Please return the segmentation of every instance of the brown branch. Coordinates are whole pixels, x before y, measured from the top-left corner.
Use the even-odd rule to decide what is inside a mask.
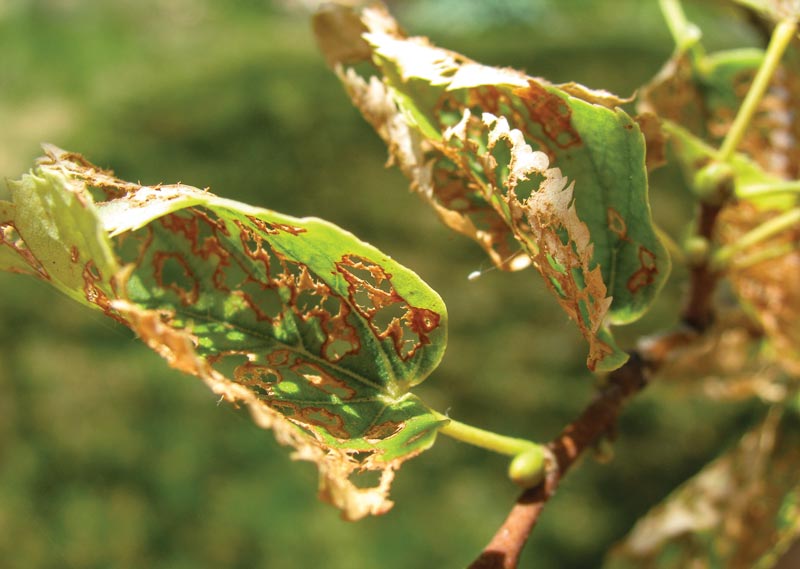
[[[713,321],[713,298],[719,274],[713,271],[706,255],[704,260],[691,268],[687,301],[682,313],[682,319],[685,324],[698,331],[705,331]],[[697,236],[710,243],[714,236],[717,219],[722,208],[722,204],[701,203],[698,217]]]
[[[707,257],[692,267],[687,302],[682,313],[682,320],[687,328],[652,338],[642,339],[626,364],[609,374],[606,384],[579,417],[565,428],[549,445],[553,460],[544,483],[521,494],[500,529],[469,569],[515,569],[530,534],[536,524],[545,504],[554,493],[561,479],[585,450],[594,446],[600,438],[611,432],[626,401],[646,386],[649,379],[667,359],[674,357],[680,349],[697,340],[699,334],[708,329],[713,321],[713,298],[719,274],[713,270]],[[718,203],[704,202],[700,204],[696,234],[710,243],[713,239],[719,214],[730,193],[720,186]]]
[[[531,531],[534,527],[545,504],[553,495],[560,481],[584,451],[594,446],[600,438],[612,431],[619,415],[627,400],[646,386],[650,377],[668,358],[697,339],[697,333],[691,330],[680,330],[673,333],[643,340],[625,365],[609,374],[606,384],[578,418],[564,429],[561,434],[548,445],[555,463],[550,465],[544,484],[524,491],[519,497],[505,521],[478,558],[471,564],[469,569],[515,569]]]

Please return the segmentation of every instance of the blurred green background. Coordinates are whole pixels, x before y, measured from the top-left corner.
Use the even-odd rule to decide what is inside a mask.
[[[16,178],[31,166],[43,140],[79,152],[122,177],[147,183],[182,181],[228,197],[299,216],[317,215],[347,228],[414,269],[445,298],[451,317],[451,342],[443,365],[418,391],[432,406],[485,428],[548,441],[592,398],[594,380],[584,367],[586,346],[531,271],[515,274],[488,273],[472,283],[465,276],[488,265],[477,246],[445,230],[395,171],[384,169],[385,147],[354,109],[317,52],[301,2],[182,0],[0,0],[0,178]],[[218,403],[201,383],[173,372],[126,330],[64,298],[41,283],[16,275],[0,274],[0,566],[7,568],[358,568],[463,567],[476,555],[504,518],[518,491],[504,479],[505,459],[441,438],[433,449],[405,465],[394,485],[395,508],[385,516],[352,524],[340,521],[336,510],[315,500],[315,467],[295,461],[242,412]],[[602,465],[588,458],[571,474],[549,506],[528,547],[522,566],[559,569],[597,567],[606,548],[627,531],[635,519],[735,438],[759,411],[747,405],[711,404],[667,385],[655,385],[630,405],[621,422],[614,463]],[[486,63],[516,67],[557,82],[574,81],[628,95],[657,71],[673,47],[654,0],[434,0],[391,4],[406,29]],[[753,45],[757,39],[725,4],[689,2],[689,16],[702,24],[712,46]],[[691,213],[690,197],[673,169],[654,174],[651,192],[656,220],[676,236]],[[686,272],[677,267],[663,298],[641,324],[618,332],[627,346],[642,332],[673,325]]]

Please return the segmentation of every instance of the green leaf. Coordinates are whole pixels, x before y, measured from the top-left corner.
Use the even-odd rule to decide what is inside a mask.
[[[639,521],[625,540],[613,549],[603,567],[607,569],[682,569],[687,567],[746,568],[768,569],[776,564],[781,556],[800,535],[800,485],[796,476],[800,465],[800,424],[796,415],[786,410],[785,417],[776,407],[762,424],[745,435],[736,447],[711,463],[667,498],[665,502]]]
[[[520,251],[531,259],[568,315],[575,321],[590,345],[589,368],[608,371],[623,364],[627,357],[616,345],[606,325],[634,322],[647,310],[669,273],[669,258],[653,229],[647,195],[644,140],[638,125],[616,105],[625,102],[613,95],[572,84],[557,86],[515,71],[483,66],[458,54],[432,46],[423,38],[406,38],[384,10],[370,7],[359,14],[331,7],[317,16],[315,29],[329,61],[333,61],[352,100],[387,143],[392,159],[411,180],[412,187],[428,200],[448,226],[477,240],[499,268],[514,269],[522,266]],[[352,60],[368,46],[377,76],[372,76]],[[345,28],[336,25],[343,20],[350,22]],[[356,30],[347,39],[343,30]],[[336,59],[341,52],[349,57]]]
[[[339,507],[348,519],[385,512],[391,505],[386,496],[394,471],[407,459],[432,446],[440,421],[409,389],[423,381],[440,362],[446,343],[446,310],[439,296],[413,273],[374,248],[332,224],[313,218],[298,219],[233,201],[184,185],[147,187],[120,181],[75,156],[53,148],[35,171],[12,186],[16,208],[13,219],[26,246],[48,271],[45,278],[73,297],[100,305],[87,293],[84,268],[93,263],[102,278],[91,282],[108,297],[104,305],[176,368],[202,378],[218,395],[248,404],[258,424],[273,428],[279,441],[296,447],[296,457],[317,462],[321,476],[321,495]],[[381,472],[380,484],[372,488],[356,488],[350,476],[366,469]],[[95,206],[91,191],[102,198]]]

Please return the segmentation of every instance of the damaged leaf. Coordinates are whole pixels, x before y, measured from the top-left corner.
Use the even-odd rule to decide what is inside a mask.
[[[797,283],[800,275],[800,223],[790,228],[741,251],[731,262],[727,273],[735,292],[744,305],[755,317],[772,343],[774,359],[780,362],[786,372],[800,378],[800,287],[786,284]],[[779,215],[780,211],[759,209],[749,202],[741,201],[725,208],[720,214],[719,227],[719,240],[723,245],[735,243],[747,232]]]
[[[679,51],[641,92],[639,110],[655,113],[664,120],[677,124],[713,147],[719,147],[729,129],[764,58],[763,49],[746,48],[701,55],[687,51]],[[800,174],[800,147],[796,143],[800,133],[800,121],[795,110],[800,102],[800,77],[789,63],[778,69],[750,124],[738,149],[776,179],[796,179]]]
[[[328,222],[312,218],[294,218],[219,197],[184,185],[142,186],[121,181],[76,156],[51,147],[33,172],[12,185],[13,203],[1,202],[0,268],[32,273],[80,301],[98,307],[127,325],[176,369],[198,376],[227,401],[246,403],[258,424],[273,429],[279,441],[295,447],[295,457],[316,462],[320,471],[320,496],[339,507],[348,520],[384,512],[392,506],[387,496],[392,476],[402,462],[432,446],[441,421],[409,390],[429,376],[442,357],[446,341],[446,310],[440,298],[419,277],[372,247]],[[380,482],[373,488],[358,488],[350,478],[363,470],[380,472]]]
[[[481,244],[498,268],[521,268],[520,253],[529,257],[590,344],[589,368],[608,371],[621,365],[627,357],[615,344],[606,325],[633,322],[646,311],[669,273],[669,259],[652,226],[648,201],[643,135],[635,122],[616,106],[626,102],[604,91],[593,91],[575,84],[557,86],[512,70],[484,66],[454,52],[436,48],[424,38],[406,37],[385,9],[373,7],[358,13],[342,7],[330,7],[317,14],[315,26],[319,41],[353,101],[389,146],[390,158],[410,180],[412,188],[427,200],[448,226]],[[352,55],[358,50],[329,46],[343,42],[371,49],[372,72],[350,59],[336,57],[337,52]],[[344,19],[349,22],[345,29],[359,31],[348,37],[326,31]]]
[[[609,569],[683,569],[689,567],[737,569],[772,568],[788,548],[800,535],[800,485],[796,476],[800,465],[800,422],[795,414],[787,410],[784,417],[775,407],[763,423],[744,436],[736,447],[710,464],[671,495],[664,504],[656,508],[639,521],[625,540],[613,549],[603,567]]]

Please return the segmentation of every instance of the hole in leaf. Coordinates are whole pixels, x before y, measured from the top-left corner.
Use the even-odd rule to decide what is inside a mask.
[[[373,488],[379,485],[382,472],[373,470],[365,470],[363,471],[359,471],[350,476],[350,481],[358,488]],[[360,461],[363,462],[370,453],[359,453],[359,455],[364,455],[363,458],[359,456]]]

